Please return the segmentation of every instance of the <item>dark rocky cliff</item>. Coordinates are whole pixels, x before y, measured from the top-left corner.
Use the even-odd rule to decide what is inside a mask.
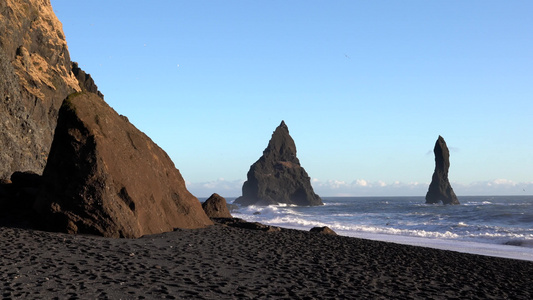
[[[296,155],[296,147],[294,141],[290,135],[287,125],[282,121],[280,125],[276,128],[268,145],[259,160],[252,165],[247,175],[247,180],[243,185],[242,192],[242,196],[236,199],[234,203],[245,205],[267,205],[283,203],[304,206],[310,206],[323,205],[320,197],[314,192],[310,182],[310,178],[300,163]]]
[[[434,204],[442,202],[444,204],[460,204],[452,188],[448,178],[448,173],[450,165],[449,158],[449,151],[445,141],[441,136],[439,136],[434,147],[435,161],[435,169],[432,177],[432,181],[429,187],[429,189],[426,195],[426,204]]]
[[[0,179],[7,179],[14,171],[31,171],[41,174],[46,163],[61,103],[69,94],[83,90],[72,70],[72,64],[61,24],[55,15],[49,0],[5,0],[0,2],[0,168]]]
[[[54,14],[49,0],[5,0],[0,2],[0,219],[9,218],[8,224],[21,224],[56,231],[97,234],[110,237],[135,237],[168,231],[178,228],[196,228],[213,224],[203,210],[199,201],[186,189],[184,180],[166,153],[130,123],[127,118],[119,115],[105,103],[92,77],[71,62],[61,24]]]

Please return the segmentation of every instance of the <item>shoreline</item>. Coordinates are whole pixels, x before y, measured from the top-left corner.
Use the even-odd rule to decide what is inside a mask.
[[[347,234],[341,230],[337,230],[336,233],[341,236],[390,243],[448,251],[452,251],[460,253],[486,256],[491,257],[520,260],[533,262],[533,247],[524,246],[519,243],[515,245],[513,244],[497,244],[477,242],[473,241],[449,240],[425,237],[406,236],[372,233],[367,233],[361,232],[353,234]],[[281,228],[303,231],[307,231],[311,228],[285,226]],[[267,225],[276,226],[280,225],[264,223]]]
[[[341,230],[337,230],[336,233],[341,236],[391,243],[427,248],[470,254],[501,258],[529,261],[533,262],[533,247],[524,246],[520,242],[516,244],[501,244],[485,243],[473,241],[465,241],[449,239],[450,240],[435,238],[411,236],[407,236],[373,233],[369,233],[361,232],[349,234]],[[311,228],[284,225],[282,228],[303,231],[309,231]],[[270,224],[267,222],[263,224],[280,227],[278,224]],[[524,242],[528,245],[532,244],[529,242]],[[328,226],[326,223],[324,226]]]
[[[325,235],[290,229],[271,232],[229,227],[218,224],[202,229],[181,230],[133,239],[114,239],[81,235],[72,235],[9,227],[0,227],[0,247],[3,254],[1,268],[3,298],[66,298],[85,297],[136,299],[150,298],[191,299],[259,299],[282,298],[300,299],[377,298],[429,298],[442,299],[458,297],[474,299],[533,298],[533,288],[530,283],[533,273],[533,262],[484,256],[342,236]]]
[[[408,236],[398,236],[382,234],[359,234],[357,235],[345,235],[345,236],[400,244],[405,245],[443,250],[448,251],[453,251],[461,253],[471,254],[510,259],[529,261],[533,262],[533,248],[520,245],[502,244],[497,244],[477,242],[473,241],[449,240],[435,238],[431,238]]]
[[[475,238],[471,237],[468,231],[464,237],[464,228],[471,225],[467,220],[476,214],[465,214],[464,219],[455,220],[461,230],[456,232],[453,223],[447,224],[431,224],[443,227],[452,226],[444,229],[446,233],[439,228],[435,229],[419,227],[414,229],[403,227],[380,226],[381,223],[373,223],[366,228],[366,223],[355,220],[355,226],[348,222],[349,218],[333,218],[327,213],[346,213],[344,212],[325,212],[325,218],[320,217],[322,212],[310,207],[309,210],[288,208],[274,206],[272,211],[265,209],[258,208],[259,215],[252,215],[250,210],[235,211],[235,216],[250,221],[255,221],[270,225],[302,230],[307,230],[316,226],[327,226],[334,230],[338,235],[411,245],[489,256],[533,261],[533,240],[528,236],[522,236],[511,234],[507,237],[498,235],[494,238],[490,235],[483,236],[484,232],[478,233],[476,228],[469,229]],[[407,203],[399,208],[414,206],[411,210],[405,210],[407,214],[420,211],[425,212],[429,210],[429,214],[433,213],[435,208],[450,214],[452,210],[456,210],[460,207],[444,207],[440,209],[442,205],[415,204],[423,197],[407,197],[323,197],[325,205],[345,205],[345,203],[357,202],[357,199],[365,199],[374,198],[387,202],[400,199],[415,200],[416,203]],[[465,210],[472,209],[494,199],[487,199],[483,196],[464,196],[466,202],[462,205]],[[522,196],[513,196],[513,199],[528,199],[532,197],[520,195]],[[348,214],[364,214],[364,211],[346,212]],[[408,220],[400,219],[404,222],[425,222],[418,220]],[[382,219],[383,224],[389,220]],[[496,205],[501,204],[498,199]],[[463,222],[468,222],[466,226]]]

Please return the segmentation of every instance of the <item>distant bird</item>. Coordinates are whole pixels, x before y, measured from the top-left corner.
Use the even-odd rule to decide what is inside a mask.
[[[347,59],[352,59],[346,54],[344,54]]]

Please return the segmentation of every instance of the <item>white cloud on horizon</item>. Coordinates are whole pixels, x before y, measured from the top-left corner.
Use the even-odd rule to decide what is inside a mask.
[[[404,183],[397,181],[391,183],[387,183],[383,181],[371,181],[363,179],[357,179],[351,182],[349,182],[334,180],[321,181],[315,178],[312,185],[317,194],[327,196],[409,196],[416,195],[427,192],[428,185],[417,183],[419,182]]]
[[[468,184],[457,184],[456,188],[452,182],[452,186],[456,192],[456,194],[471,195],[533,195],[533,182],[515,182],[511,180],[501,178],[488,181],[481,181],[475,182]]]
[[[371,181],[364,179],[356,179],[350,182],[339,180],[328,180],[324,181],[314,178],[311,181],[315,193],[323,197],[346,196],[425,196],[429,186],[429,182],[403,182],[399,181],[387,182],[379,180],[377,181]],[[533,195],[533,182],[515,182],[511,180],[501,178],[492,180],[474,182],[467,184],[455,182],[451,182],[452,187],[458,196],[477,195]],[[242,191],[242,186],[245,180],[225,180],[223,177],[216,180],[205,182],[186,182],[187,188],[193,195],[202,198],[209,197],[212,193],[217,193],[224,197],[237,197],[241,195]]]
[[[186,186],[189,191],[190,192],[197,197],[203,198],[208,197],[214,193],[216,193],[224,197],[236,197],[241,195],[242,186],[245,180],[232,180],[228,181],[223,178],[218,179],[213,181],[205,182],[192,182],[186,181]]]

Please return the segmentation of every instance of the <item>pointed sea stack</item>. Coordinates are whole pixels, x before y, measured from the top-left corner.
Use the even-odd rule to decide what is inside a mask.
[[[242,191],[242,196],[236,199],[234,203],[246,206],[251,205],[262,205],[289,204],[303,206],[314,206],[323,205],[321,198],[314,192],[310,182],[310,178],[300,163],[296,155],[296,147],[294,142],[284,121],[282,121],[280,125],[276,128],[268,145],[259,160],[252,165],[247,175],[247,181],[243,184]]]
[[[432,177],[432,181],[429,187],[429,189],[426,195],[426,204],[434,204],[442,202],[444,204],[460,204],[448,180],[448,173],[450,164],[449,159],[449,151],[445,141],[440,135],[434,147],[435,160],[436,166]]]

